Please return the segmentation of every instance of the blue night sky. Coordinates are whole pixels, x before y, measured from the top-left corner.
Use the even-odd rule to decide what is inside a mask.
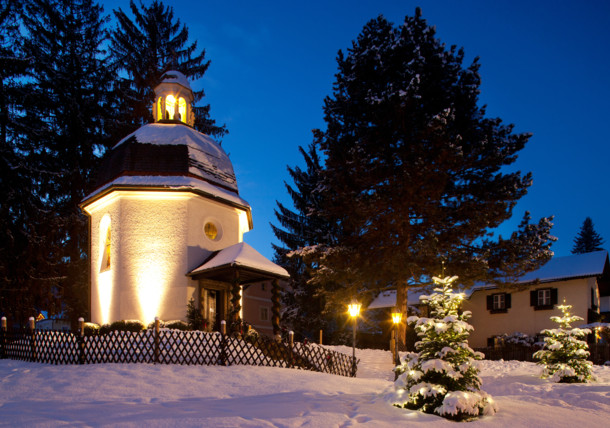
[[[487,115],[514,124],[516,132],[530,132],[534,135],[520,155],[515,168],[533,173],[533,186],[513,211],[513,218],[498,231],[506,237],[515,229],[526,209],[532,212],[532,222],[544,216],[555,215],[553,233],[559,240],[552,246],[557,256],[570,254],[574,238],[587,215],[592,218],[597,232],[610,244],[609,194],[606,173],[610,155],[608,132],[610,88],[610,1],[449,1],[306,1],[171,1],[176,16],[189,27],[191,39],[204,49],[211,65],[204,78],[192,83],[195,90],[204,87],[213,118],[227,125],[230,133],[223,138],[222,145],[232,158],[241,195],[252,205],[254,229],[245,235],[245,240],[268,258],[272,257],[271,241],[277,243],[268,222],[277,223],[273,214],[277,200],[291,205],[283,181],[291,183],[285,167],[304,164],[297,146],[307,146],[312,140],[311,129],[324,127],[322,107],[324,96],[331,94],[336,68],[336,53],[349,47],[367,21],[381,14],[397,25],[419,5],[428,24],[436,26],[438,37],[448,46],[455,44],[465,48],[468,64],[476,56],[480,56],[482,82],[480,104],[487,104]],[[127,2],[102,0],[106,13],[121,5],[126,12]]]

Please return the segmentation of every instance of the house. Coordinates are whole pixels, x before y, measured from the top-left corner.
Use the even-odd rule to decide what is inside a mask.
[[[89,216],[90,244],[90,312],[92,321],[101,324],[134,318],[149,324],[156,316],[163,320],[185,320],[188,302],[192,299],[204,317],[208,329],[218,329],[222,319],[231,325],[252,309],[248,306],[261,300],[242,298],[252,293],[245,291],[252,284],[266,283],[277,288],[280,280],[288,278],[287,272],[267,259],[243,241],[243,235],[253,228],[251,206],[240,196],[232,163],[219,143],[192,128],[194,117],[192,110],[193,95],[189,82],[181,72],[167,71],[155,89],[155,99],[152,107],[154,122],[143,126],[117,143],[108,153],[100,169],[96,188],[81,202],[81,209]],[[266,316],[274,322],[273,330],[278,330],[279,302],[268,302]],[[254,309],[264,312],[257,302]]]
[[[500,335],[518,332],[531,336],[537,336],[542,329],[558,327],[549,317],[561,315],[556,305],[565,302],[572,306],[571,313],[585,319],[581,324],[591,323],[598,320],[603,312],[608,312],[610,303],[610,269],[607,251],[594,252],[554,258],[538,270],[526,274],[520,279],[518,287],[514,289],[501,289],[494,285],[475,286],[469,292],[468,298],[464,300],[463,309],[472,311],[472,318],[468,321],[475,327],[468,340],[471,347],[482,347],[494,345]]]

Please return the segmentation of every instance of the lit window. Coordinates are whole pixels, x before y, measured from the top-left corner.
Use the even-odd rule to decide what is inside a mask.
[[[165,107],[166,111],[166,115],[165,119],[172,120],[175,118],[176,110],[176,98],[172,95],[168,95],[166,98],[166,105]]]
[[[269,319],[269,312],[267,307],[260,307],[260,320],[263,321],[268,321]]]
[[[537,291],[539,292],[538,293],[537,306],[550,306],[551,304],[551,290],[549,289],[542,289]]]
[[[111,268],[111,230],[109,218],[105,217],[100,232],[102,233],[103,241],[100,241],[101,261],[100,272],[106,271]]]
[[[493,310],[501,310],[506,308],[505,303],[505,294],[494,294],[493,297]]]
[[[186,102],[184,98],[180,97],[178,101],[178,115],[177,119],[185,123],[186,123],[186,112],[187,108],[186,106]]]
[[[162,108],[162,97],[160,97],[158,98],[157,107],[157,116],[156,114],[157,121],[163,119]]]

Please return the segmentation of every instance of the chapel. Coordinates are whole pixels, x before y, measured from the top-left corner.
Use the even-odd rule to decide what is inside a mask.
[[[239,195],[236,177],[229,156],[215,140],[193,128],[194,116],[192,109],[193,93],[187,78],[179,71],[166,71],[155,89],[155,100],[152,109],[154,122],[143,126],[117,143],[107,154],[101,166],[95,190],[84,198],[80,207],[89,216],[90,244],[90,312],[92,321],[100,324],[136,319],[149,324],[156,316],[163,320],[186,320],[187,305],[192,298],[205,320],[205,330],[217,330],[222,319],[229,324],[243,318],[244,312],[257,313],[247,305],[268,300],[264,293],[257,298],[244,299],[248,289],[255,286],[273,290],[275,302],[271,311],[263,312],[273,324],[273,332],[279,328],[279,281],[288,278],[287,271],[267,259],[243,241],[244,234],[253,228],[251,206]]]

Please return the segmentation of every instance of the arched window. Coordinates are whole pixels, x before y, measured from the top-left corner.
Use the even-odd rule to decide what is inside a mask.
[[[187,118],[186,115],[187,108],[185,99],[182,97],[180,97],[178,103],[178,107],[179,115],[177,119],[180,120],[185,123]]]
[[[156,117],[157,121],[163,119],[162,99],[162,98],[163,97],[159,97],[158,99],[157,106],[157,113]]]
[[[100,252],[101,256],[100,273],[111,269],[111,230],[110,217],[106,215],[102,219],[100,223]]]
[[[165,119],[170,120],[171,120],[175,119],[176,109],[176,98],[172,95],[168,95],[166,98],[166,106],[165,104],[166,115]]]

